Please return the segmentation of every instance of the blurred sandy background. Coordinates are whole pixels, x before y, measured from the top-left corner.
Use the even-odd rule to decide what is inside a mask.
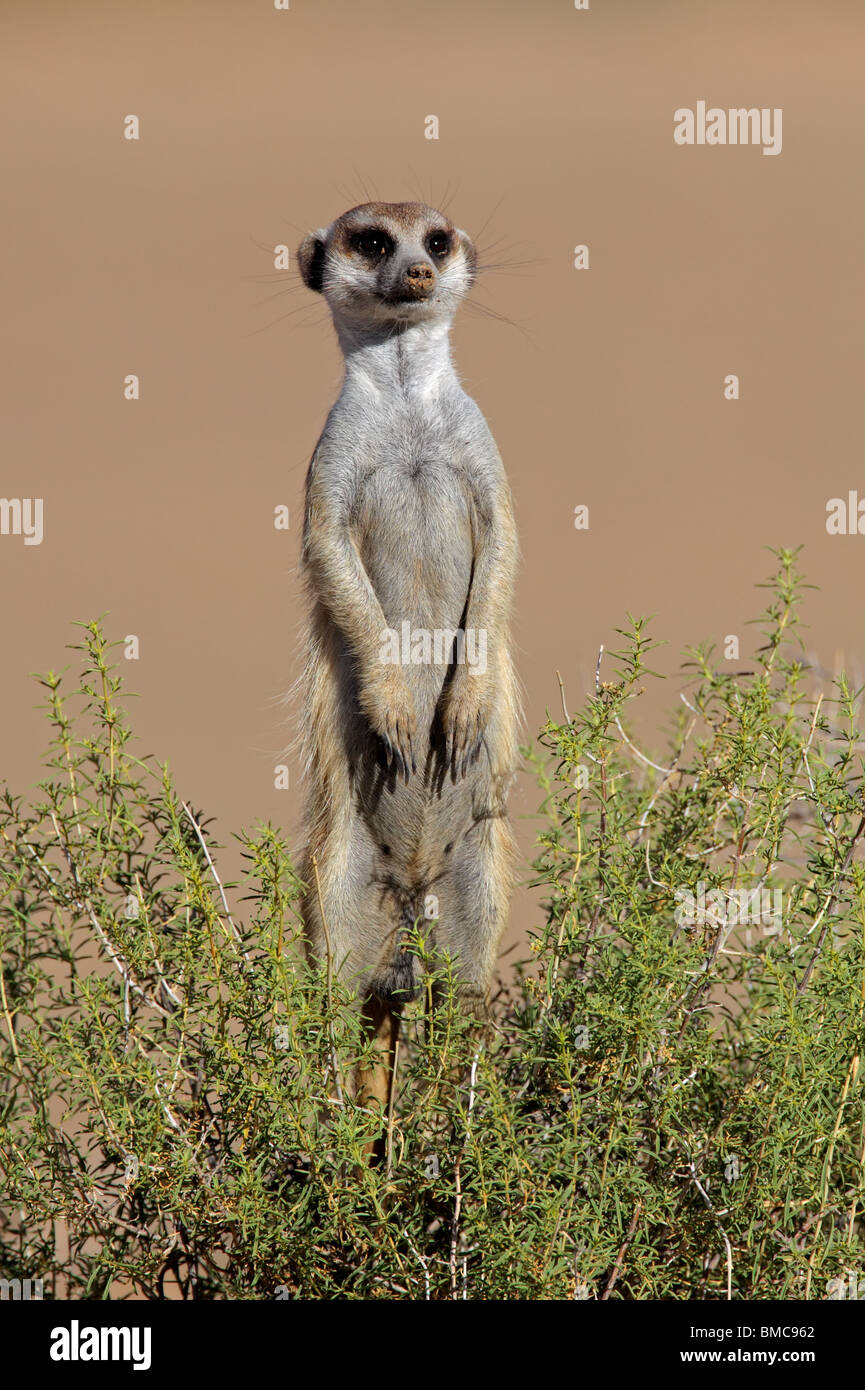
[[[827,537],[825,501],[865,485],[862,455],[865,9],[853,1],[596,0],[582,13],[568,0],[441,0],[433,6],[387,0],[293,0],[286,14],[266,0],[155,0],[132,4],[3,0],[0,21],[3,224],[2,496],[44,498],[46,538],[40,547],[2,536],[2,773],[21,792],[36,782],[44,736],[30,672],[63,665],[72,622],[105,613],[112,636],[138,635],[142,659],[124,664],[141,748],[170,761],[182,793],[217,819],[227,876],[240,867],[230,831],[267,817],[296,832],[298,794],[274,790],[274,768],[293,733],[279,698],[298,674],[296,568],[305,466],[340,380],[340,361],[323,303],[274,276],[268,248],[300,237],[368,196],[448,202],[452,217],[511,267],[484,276],[476,300],[509,320],[462,311],[455,350],[466,387],[486,412],[512,480],[523,554],[515,631],[531,731],[559,704],[558,667],[574,709],[627,610],[657,613],[655,665],[675,676],[684,643],[738,633],[747,654],[771,545],[804,543],[803,565],[821,588],[808,602],[811,646],[824,664],[865,665],[861,594],[865,537]],[[783,108],[783,153],[771,159],[755,148],[678,148],[673,141],[673,110],[696,104]],[[676,699],[674,684],[645,698],[638,725],[647,748],[662,748],[663,710]],[[514,817],[531,817],[539,797],[526,777],[513,798]],[[540,919],[526,890],[513,914],[517,935]],[[724,375],[740,375],[742,400],[723,400]],[[572,269],[575,244],[590,245],[591,270]],[[292,529],[274,531],[273,507],[291,507]],[[126,374],[140,375],[142,399],[123,400]],[[590,506],[589,533],[573,530],[574,506]],[[128,113],[141,119],[141,141],[122,138]],[[426,115],[439,116],[440,140],[424,139]]]

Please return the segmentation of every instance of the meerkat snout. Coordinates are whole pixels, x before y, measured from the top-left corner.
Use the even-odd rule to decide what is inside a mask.
[[[420,299],[425,298],[432,292],[435,282],[435,274],[431,266],[425,263],[410,265],[405,274],[403,283],[410,296]]]
[[[370,203],[353,208],[325,228],[306,236],[297,253],[300,272],[307,287],[323,294],[336,321],[407,324],[423,319],[450,319],[475,278],[477,259],[471,239],[439,211],[420,203]]]

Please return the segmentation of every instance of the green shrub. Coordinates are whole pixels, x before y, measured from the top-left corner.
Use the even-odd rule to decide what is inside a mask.
[[[532,958],[495,997],[492,1026],[481,1033],[448,1002],[435,1014],[422,1002],[406,1012],[393,1100],[386,1115],[354,1103],[347,1081],[364,1042],[348,992],[300,951],[297,878],[280,835],[269,825],[241,837],[248,868],[243,898],[217,878],[216,852],[204,818],[179,798],[167,771],[135,757],[117,676],[99,623],[83,627],[80,686],[68,696],[60,676],[42,677],[53,740],[35,804],[6,792],[1,807],[0,1141],[5,1197],[0,1223],[0,1276],[42,1278],[56,1297],[241,1298],[827,1298],[863,1271],[863,1103],[859,1072],[865,1003],[865,881],[857,850],[865,823],[857,698],[842,675],[830,694],[817,694],[797,637],[801,580],[793,553],[780,551],[758,652],[737,671],[719,670],[710,648],[688,652],[689,679],[663,763],[650,762],[626,733],[625,714],[648,676],[646,623],[632,620],[618,652],[600,661],[595,693],[574,717],[548,721],[531,753],[544,794],[536,879],[546,922],[532,937]],[[421,922],[414,946],[446,987],[452,963],[436,954]],[[363,1160],[369,1141],[385,1134],[387,1158],[375,1167]]]

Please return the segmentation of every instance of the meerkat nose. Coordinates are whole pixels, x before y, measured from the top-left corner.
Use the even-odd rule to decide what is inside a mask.
[[[426,295],[433,288],[434,280],[434,273],[432,268],[429,264],[421,262],[410,266],[405,273],[404,280],[406,288],[413,294],[419,297]]]

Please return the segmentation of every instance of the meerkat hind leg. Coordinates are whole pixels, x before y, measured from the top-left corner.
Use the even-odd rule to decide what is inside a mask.
[[[494,975],[499,943],[506,925],[513,855],[513,836],[508,821],[500,816],[479,821],[454,851],[454,859],[440,898],[440,919],[436,934],[437,940],[454,958],[456,997],[462,1010],[475,1016],[479,1022],[486,1020],[488,989]],[[444,986],[439,982],[434,992],[436,999],[441,1002]]]
[[[355,1075],[355,1094],[358,1104],[369,1107],[378,1107],[383,1115],[387,1113],[395,1080],[396,1054],[400,1023],[400,1015],[398,1010],[384,1003],[375,996],[369,995],[363,1006],[363,1018],[366,1031],[373,1043],[372,1057],[366,1064],[358,1063]],[[378,1164],[385,1159],[387,1146],[387,1130],[366,1146],[365,1154],[368,1161]]]

